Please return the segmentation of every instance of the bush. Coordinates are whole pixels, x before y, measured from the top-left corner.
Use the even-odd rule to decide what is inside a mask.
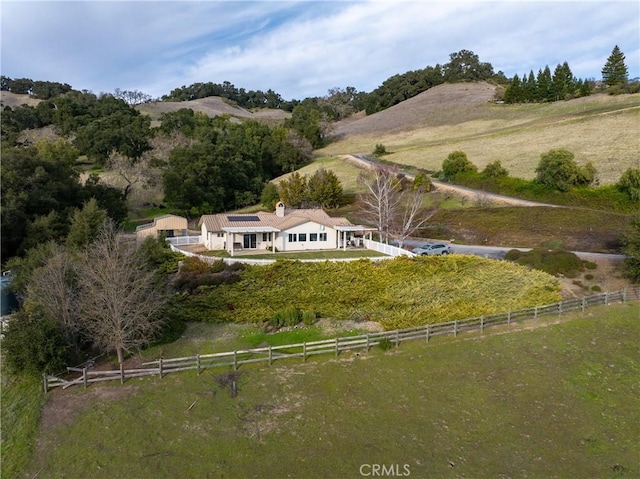
[[[376,144],[373,153],[374,156],[379,157],[387,154],[388,153],[385,146],[382,144]]]
[[[628,168],[622,175],[619,180],[617,184],[618,189],[623,192],[627,194],[631,200],[636,201],[640,201],[640,168]]]
[[[591,287],[591,290],[594,292],[602,292],[602,290],[600,286],[596,285],[595,285]]]
[[[596,263],[584,260],[583,261],[583,266],[587,269],[591,270],[595,270],[597,268],[597,264]]]
[[[30,374],[40,374],[45,372],[52,374],[64,369],[67,365],[68,347],[62,329],[57,322],[21,312],[14,315],[10,322],[2,343],[3,355],[9,370],[14,373],[23,372]]]
[[[548,250],[540,248],[535,248],[528,252],[511,253],[516,250],[510,250],[504,258],[529,267],[543,271],[553,275],[561,274],[569,278],[575,278],[584,269],[582,261],[572,252],[561,250]]]
[[[459,151],[454,151],[447,156],[442,165],[442,171],[445,179],[454,179],[461,174],[473,174],[477,173],[477,167],[467,159],[466,153]]]
[[[275,328],[289,327],[297,325],[301,321],[302,317],[302,313],[298,309],[294,307],[289,306],[284,308],[277,310],[269,322],[270,325]]]
[[[392,348],[393,345],[391,340],[387,337],[385,337],[379,341],[378,345],[383,351],[387,351]]]
[[[524,252],[517,249],[513,249],[508,251],[505,255],[504,259],[510,261],[515,261],[519,259],[524,253]]]
[[[562,149],[551,150],[541,155],[541,158],[535,171],[537,181],[542,184],[563,192],[569,191],[572,187],[582,185],[591,185],[595,180],[596,170],[592,163],[588,163],[580,168],[574,160],[574,154],[568,150]]]
[[[508,177],[509,173],[501,164],[500,160],[496,160],[495,162],[489,163],[481,173],[482,178],[495,178]]]
[[[306,311],[302,312],[302,323],[308,326],[312,325],[315,322],[316,318],[316,313],[311,311]]]
[[[584,279],[590,281],[594,279],[594,275],[590,274],[586,274],[584,277]]]

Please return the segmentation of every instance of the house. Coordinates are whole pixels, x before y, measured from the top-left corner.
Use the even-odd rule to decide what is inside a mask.
[[[321,209],[287,209],[281,201],[276,206],[275,212],[260,212],[253,214],[227,214],[205,215],[199,220],[202,242],[208,250],[227,250],[232,256],[239,251],[253,250],[290,251],[323,250],[342,248],[349,246],[363,246],[365,233],[371,235],[373,230],[364,226],[354,225],[343,217],[331,217]]]
[[[141,225],[136,228],[136,239],[140,242],[149,236],[157,237],[159,234],[163,234],[167,237],[183,236],[188,234],[188,222],[186,218],[175,215],[167,214],[154,218],[153,223]]]

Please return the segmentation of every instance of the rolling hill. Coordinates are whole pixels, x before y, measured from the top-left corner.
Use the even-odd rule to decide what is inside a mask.
[[[492,102],[495,86],[484,83],[461,83],[440,85],[388,109],[366,117],[355,117],[335,124],[329,135],[331,143],[317,153],[321,155],[334,155],[372,152],[376,144],[381,143],[392,153],[384,158],[388,161],[438,171],[447,155],[452,151],[461,150],[481,169],[492,161],[500,160],[513,176],[531,179],[541,154],[551,149],[566,148],[574,153],[579,164],[591,161],[597,167],[600,184],[615,183],[626,168],[639,166],[640,162],[640,94],[613,96],[602,94],[566,101],[553,103],[509,105]]]

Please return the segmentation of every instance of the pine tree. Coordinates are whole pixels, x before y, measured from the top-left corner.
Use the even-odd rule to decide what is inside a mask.
[[[607,86],[612,86],[620,84],[626,84],[628,80],[628,69],[625,63],[625,56],[621,51],[617,45],[616,45],[604,66],[602,70],[602,79]]]

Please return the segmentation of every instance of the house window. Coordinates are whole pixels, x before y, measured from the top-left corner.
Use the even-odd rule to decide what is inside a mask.
[[[319,240],[322,241],[327,241],[327,233],[320,233],[319,236]]]
[[[263,233],[262,236],[262,242],[271,241],[271,233]]]
[[[313,242],[318,241],[318,234],[316,233],[310,233],[309,241]]]
[[[301,242],[305,242],[307,238],[307,234],[305,233],[300,233],[298,236],[299,241]]]
[[[288,241],[291,242],[296,242],[297,240],[297,234],[293,233],[294,234],[290,233],[288,236]]]
[[[223,232],[219,232],[215,235],[219,238],[224,237],[224,233]]]

